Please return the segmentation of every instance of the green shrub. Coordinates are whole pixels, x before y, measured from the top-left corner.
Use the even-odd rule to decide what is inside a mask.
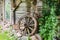
[[[40,30],[39,30],[41,37],[42,35],[43,40],[53,40],[54,38],[55,35],[56,37],[55,31],[56,33],[55,29],[56,29],[57,22],[58,24],[57,19],[55,14],[56,6],[55,2],[52,2],[55,0],[51,1],[53,0],[44,0],[47,2],[43,4],[43,9],[44,7],[43,14],[43,18],[39,18],[39,24]]]

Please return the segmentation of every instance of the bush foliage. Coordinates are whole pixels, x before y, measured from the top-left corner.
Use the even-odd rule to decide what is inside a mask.
[[[44,1],[43,5],[43,9],[42,14],[43,12],[43,18],[39,18],[39,23],[40,31],[39,29],[40,33],[41,37],[42,35],[43,40],[53,40],[55,35],[56,35],[55,32],[57,31],[55,31],[57,23],[57,19],[55,14],[56,8],[56,6],[57,2],[56,4],[57,0],[52,0],[54,1],[50,0],[44,0],[43,3]]]

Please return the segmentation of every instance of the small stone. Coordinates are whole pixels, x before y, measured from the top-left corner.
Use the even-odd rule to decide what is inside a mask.
[[[33,40],[39,40],[35,38],[37,37],[33,36],[30,38]]]
[[[28,40],[28,36],[22,36],[21,39],[24,40]]]
[[[36,34],[30,37],[32,38],[30,39],[35,40],[42,40],[42,39],[39,34]]]
[[[21,37],[22,36],[18,31],[17,36],[19,37],[20,36]]]

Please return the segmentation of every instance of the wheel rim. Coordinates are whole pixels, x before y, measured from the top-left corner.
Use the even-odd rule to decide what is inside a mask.
[[[22,28],[25,33],[25,34],[30,35],[30,36],[33,35],[36,32],[36,29],[37,29],[37,22],[36,19],[34,17],[32,17],[31,16],[29,17],[28,15],[27,17],[23,17],[23,18],[21,18],[21,20],[19,20],[19,27],[21,29],[21,27],[24,27]],[[23,26],[22,26],[23,25]]]

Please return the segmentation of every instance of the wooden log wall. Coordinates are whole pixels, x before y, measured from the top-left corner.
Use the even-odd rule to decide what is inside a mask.
[[[4,0],[0,0],[0,20],[3,21],[4,19]]]

